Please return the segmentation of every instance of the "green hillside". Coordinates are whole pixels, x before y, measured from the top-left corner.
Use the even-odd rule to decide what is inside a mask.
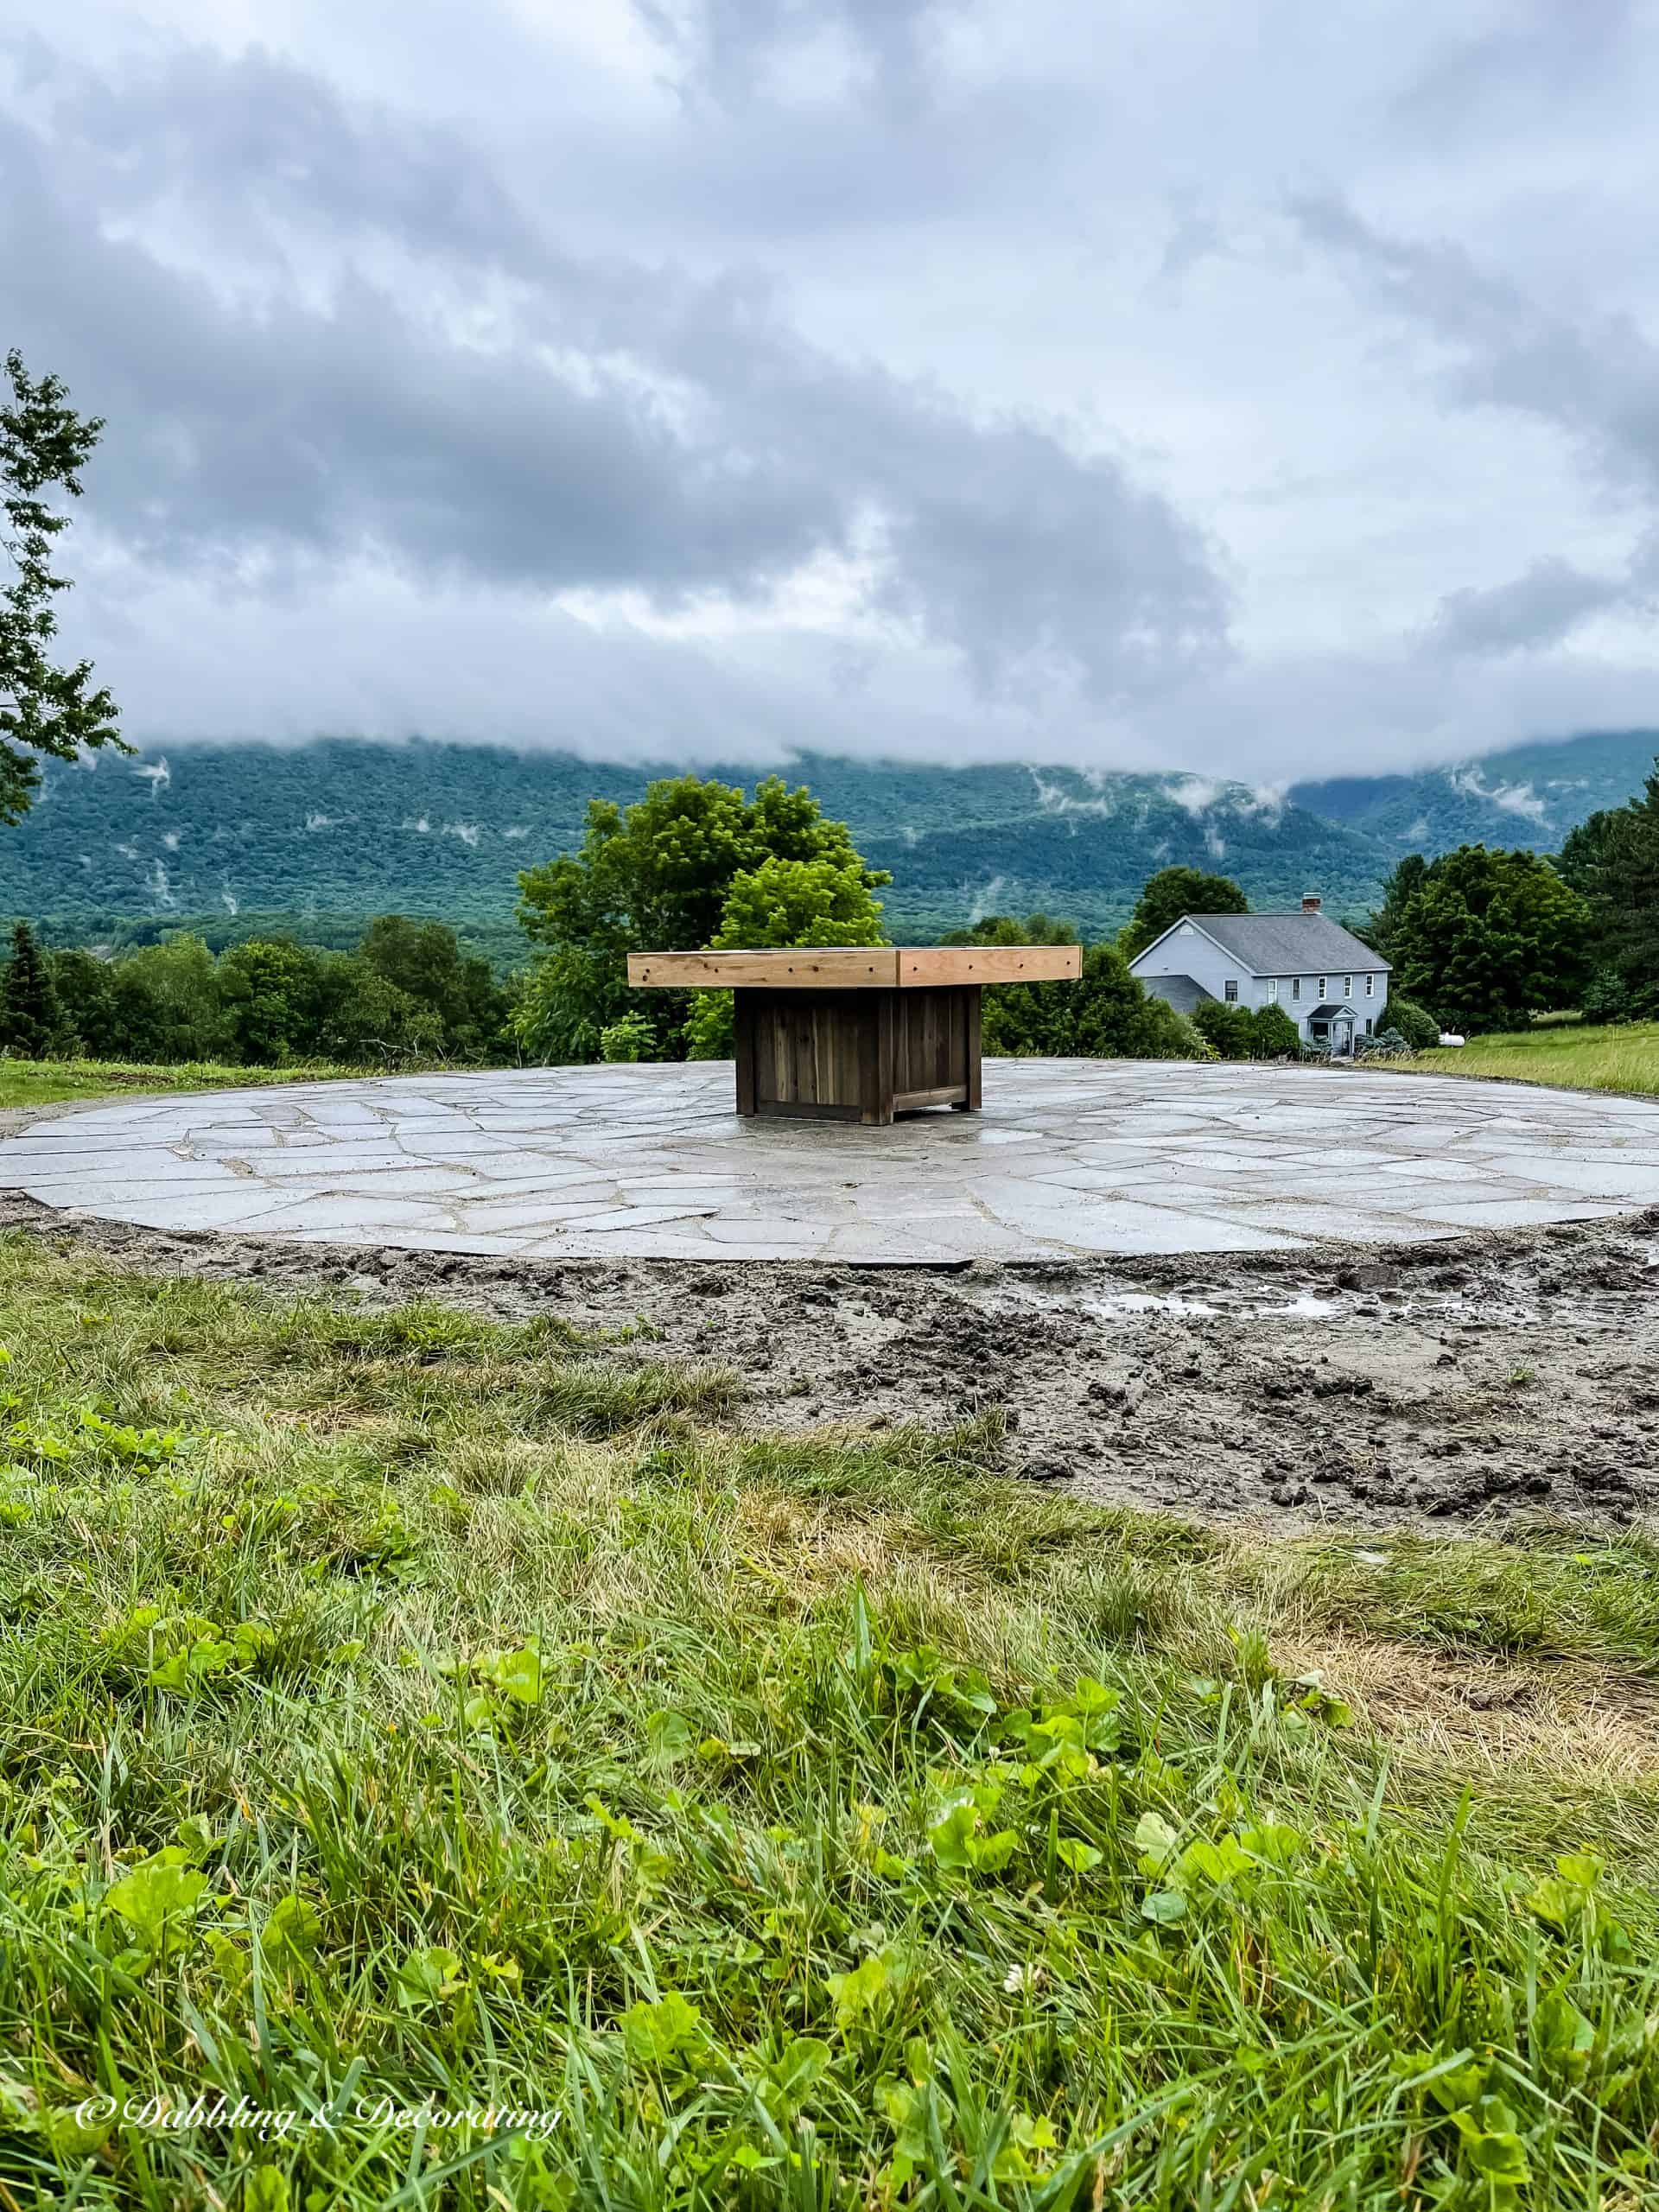
[[[488,935],[512,920],[518,870],[579,841],[589,798],[632,801],[666,766],[634,768],[485,747],[325,740],[290,749],[261,746],[172,748],[137,761],[105,757],[91,766],[49,769],[41,803],[2,843],[5,910],[34,915],[60,938],[133,934],[130,925],[213,915],[223,931],[251,912],[312,917],[316,929],[338,932],[342,918],[396,909],[429,912]],[[1235,870],[1255,899],[1292,898],[1316,881],[1335,906],[1367,905],[1381,875],[1373,839],[1246,789],[1179,775],[1086,778],[1074,772],[1004,766],[955,770],[802,756],[787,771],[850,823],[862,850],[895,878],[887,900],[892,925],[914,935],[935,935],[985,911],[1050,906],[1095,931],[1122,920],[1149,869],[1176,861]],[[716,767],[709,772],[752,784],[756,770]]]
[[[350,943],[363,918],[391,909],[439,916],[465,929],[499,959],[512,957],[517,871],[578,842],[589,798],[631,802],[671,763],[632,767],[480,747],[320,740],[301,746],[191,746],[48,770],[41,801],[21,826],[0,832],[0,913],[31,915],[60,940],[137,938],[188,920],[225,939],[281,918],[324,942]],[[1298,786],[1284,796],[1184,774],[1099,774],[1013,765],[956,769],[802,755],[786,771],[849,823],[870,861],[892,871],[889,923],[908,936],[934,937],[984,912],[1049,908],[1096,932],[1121,923],[1149,872],[1173,862],[1226,870],[1259,906],[1288,902],[1313,887],[1338,914],[1365,912],[1402,849],[1441,850],[1468,837],[1549,848],[1583,815],[1629,796],[1650,765],[1656,740],[1645,733],[1523,747],[1471,766]],[[753,767],[708,772],[753,784]]]

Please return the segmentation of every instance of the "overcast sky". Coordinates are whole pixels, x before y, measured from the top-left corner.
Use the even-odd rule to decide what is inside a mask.
[[[1659,4],[1582,0],[13,0],[0,41],[0,335],[109,422],[70,543],[78,585],[66,622],[144,740],[347,733],[500,738],[625,756],[759,758],[787,747],[1202,769],[1262,782],[1460,757],[1522,738],[1659,722],[1653,617],[1659,582]]]

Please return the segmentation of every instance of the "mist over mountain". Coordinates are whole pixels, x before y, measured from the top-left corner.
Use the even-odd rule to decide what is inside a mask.
[[[1433,852],[1474,842],[1554,850],[1568,830],[1598,810],[1620,805],[1637,790],[1654,766],[1659,732],[1638,730],[1522,745],[1474,760],[1412,773],[1350,778],[1294,785],[1288,794],[1297,804],[1380,841],[1388,849]]]
[[[627,766],[482,747],[322,739],[296,747],[191,745],[49,770],[40,803],[21,826],[0,833],[0,909],[35,918],[59,938],[99,939],[124,925],[276,915],[336,924],[390,910],[433,915],[494,936],[512,924],[518,870],[579,843],[590,798],[628,804],[674,765]],[[1185,773],[1094,772],[1021,765],[948,768],[801,754],[783,771],[850,824],[862,852],[894,878],[885,896],[890,929],[927,939],[988,912],[1047,908],[1096,934],[1122,922],[1148,873],[1179,862],[1230,873],[1257,906],[1287,904],[1315,887],[1333,912],[1357,916],[1374,904],[1385,874],[1405,850],[1440,851],[1468,840],[1552,850],[1574,823],[1632,794],[1651,766],[1659,736],[1635,731],[1532,746],[1409,775],[1342,778],[1275,791]],[[706,770],[751,785],[756,769]]]

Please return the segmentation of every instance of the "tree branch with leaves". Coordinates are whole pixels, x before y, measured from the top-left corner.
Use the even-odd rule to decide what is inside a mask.
[[[71,583],[51,566],[54,541],[69,527],[70,518],[50,504],[53,492],[81,497],[80,472],[105,428],[101,418],[79,416],[67,404],[67,387],[53,374],[32,379],[16,348],[5,358],[11,400],[0,410],[0,504],[4,514],[3,548],[14,572],[0,595],[0,823],[22,819],[40,786],[40,755],[73,760],[82,749],[111,745],[130,751],[118,735],[114,701],[106,688],[93,689],[92,664],[59,664],[53,650],[58,629],[54,601]]]

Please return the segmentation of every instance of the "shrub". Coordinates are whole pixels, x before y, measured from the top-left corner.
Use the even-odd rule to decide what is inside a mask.
[[[600,1058],[607,1063],[639,1063],[647,1058],[658,1046],[655,1027],[644,1014],[631,1012],[622,1016],[599,1033]]]
[[[1399,1033],[1413,1051],[1430,1050],[1438,1046],[1442,1027],[1435,1017],[1415,1002],[1405,997],[1390,995],[1387,1003],[1387,1019],[1390,1028]]]
[[[1254,1015],[1244,1007],[1207,999],[1197,1007],[1192,1018],[1195,1027],[1221,1060],[1244,1060],[1252,1057],[1255,1033]]]
[[[728,989],[709,989],[694,992],[691,1012],[684,1030],[689,1060],[727,1059],[734,1056],[734,993]]]
[[[1355,1052],[1357,1058],[1412,1057],[1414,1049],[1402,1032],[1391,1027],[1370,1037],[1356,1039]]]
[[[1629,982],[1615,970],[1605,968],[1594,975],[1582,995],[1580,1005],[1586,1021],[1599,1024],[1627,1023],[1639,1016]]]
[[[1189,1057],[1190,1038],[1186,1024],[1166,1001],[1147,995],[1115,945],[1097,943],[1084,949],[1079,980],[1049,984],[1036,991],[1024,985],[988,988],[984,994],[982,1042],[988,1054],[1048,1057],[1158,1058]]]
[[[1270,1004],[1255,1010],[1250,1016],[1250,1057],[1258,1059],[1295,1058],[1300,1046],[1300,1033],[1294,1021],[1279,1005]]]
[[[1179,1045],[1175,1056],[1199,1062],[1215,1062],[1218,1056],[1192,1020],[1172,1007],[1167,1009],[1169,1016],[1167,1029],[1172,1043]]]

